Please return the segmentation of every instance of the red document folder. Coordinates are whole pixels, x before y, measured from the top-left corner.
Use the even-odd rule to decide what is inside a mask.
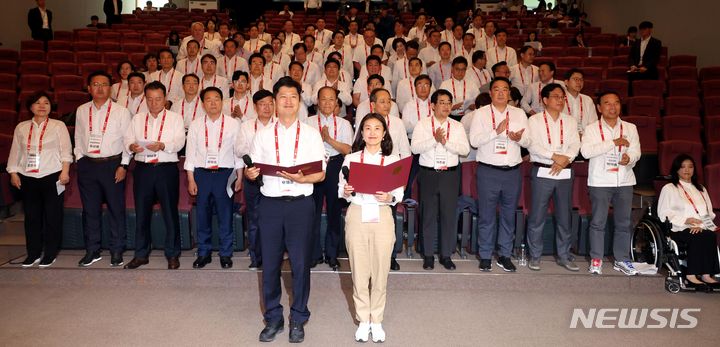
[[[320,172],[322,171],[322,161],[314,161],[316,162],[311,162],[293,166],[291,167],[285,167],[267,164],[259,163],[255,163],[256,167],[260,168],[261,174],[267,176],[272,176],[281,177],[277,172],[284,171],[294,175],[296,173],[302,169],[303,175],[308,175]]]
[[[379,191],[384,192],[389,192],[399,187],[406,186],[412,164],[412,156],[388,165],[384,166],[355,162],[351,162],[349,167],[350,177],[349,184],[354,187],[354,192],[370,194],[374,194]]]

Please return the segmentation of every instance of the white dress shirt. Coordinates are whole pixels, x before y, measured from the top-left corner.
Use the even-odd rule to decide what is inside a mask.
[[[201,79],[203,78],[203,73],[201,65],[201,61],[200,56],[197,56],[193,58],[186,58],[179,60],[176,65],[176,69],[184,75],[192,73],[196,75]]]
[[[303,69],[302,82],[307,84],[311,86],[315,84],[320,78],[323,73],[316,64],[312,63],[307,59],[303,64]],[[308,91],[310,92],[313,90],[311,89]]]
[[[357,33],[353,34],[352,33],[348,33],[344,38],[344,43],[353,49],[353,51],[351,54],[354,54],[354,49],[362,44],[363,37],[362,35]],[[352,55],[347,57],[349,58],[353,57],[352,56]]]
[[[71,163],[73,160],[71,143],[68,130],[64,123],[58,120],[48,119],[37,125],[33,119],[24,121],[18,124],[15,129],[7,163],[7,172],[12,173],[17,173],[27,177],[40,178],[62,170],[62,162]],[[40,145],[40,136],[44,128],[45,130],[42,140],[42,150],[39,154],[40,158],[37,171],[33,170],[28,171],[27,161],[30,153],[38,153]],[[30,139],[30,150],[28,153],[28,138],[32,127],[32,135]]]
[[[293,55],[293,46],[298,43],[302,42],[302,41],[301,37],[297,34],[293,32],[292,34],[285,33],[285,39],[282,46],[282,50],[285,54],[292,55]]]
[[[327,29],[321,29],[323,30],[318,29],[317,31],[316,29],[315,35],[316,47],[320,53],[322,53],[324,49],[330,46],[331,45],[332,37],[333,32]]]
[[[392,155],[398,156],[402,159],[412,155],[409,141],[405,127],[401,118],[394,116],[391,111],[390,117],[386,117],[386,122],[393,145]],[[362,130],[357,127],[360,125],[356,125],[356,128],[354,138],[356,138]],[[362,116],[360,120],[362,120]]]
[[[510,80],[513,86],[517,88],[524,95],[525,91],[530,84],[534,83],[539,82],[539,68],[534,65],[530,65],[524,68],[522,64],[516,64],[511,66],[510,67]]]
[[[618,118],[615,128],[610,127],[603,118],[588,125],[585,129],[582,140],[581,152],[584,158],[589,159],[588,178],[588,186],[601,187],[611,187],[632,186],[636,184],[633,168],[641,155],[641,151],[638,133],[634,124],[622,121]],[[613,156],[617,156],[617,161],[622,160],[622,154],[627,154],[630,159],[628,165],[617,165],[617,169],[613,170],[611,165],[606,165]],[[622,137],[627,139],[630,144],[629,148],[625,146],[619,147],[614,145],[613,140],[620,137],[622,127]]]
[[[639,65],[642,65],[643,63],[643,59],[645,51],[650,40],[651,36],[649,36],[645,39],[641,39],[640,44],[640,49],[639,53],[640,53]]]
[[[429,118],[435,114],[431,106],[430,96],[424,100],[422,100],[417,96],[406,102],[405,106],[402,109],[402,119],[406,129],[409,138],[412,138],[414,129],[419,121],[425,118]]]
[[[389,192],[394,198],[395,202],[390,203],[378,202],[373,194],[357,193],[348,197],[344,197],[344,188],[348,183],[342,172],[339,173],[338,192],[338,197],[343,198],[349,202],[361,206],[368,204],[376,205],[394,205],[402,200],[404,192],[404,187],[398,187]],[[346,166],[349,168],[351,162],[355,162],[369,164],[386,166],[392,164],[401,159],[397,155],[383,156],[380,150],[374,154],[373,154],[366,150],[349,153],[344,159],[342,166]],[[362,161],[360,160],[362,152]]]
[[[132,119],[131,124],[128,128],[124,137],[124,142],[125,148],[129,155],[134,155],[129,149],[130,144],[135,144],[141,141],[151,141],[162,142],[166,147],[162,150],[157,152],[156,162],[178,162],[178,157],[177,152],[183,148],[185,144],[185,137],[184,126],[182,116],[172,111],[162,110],[155,118],[148,112],[136,114]],[[155,154],[144,148],[143,152],[134,154],[135,160],[141,162],[148,162],[147,154]]]
[[[421,47],[423,47],[427,42],[427,34],[425,34],[425,32],[424,28],[419,29],[415,26],[413,26],[409,31],[407,36],[409,40],[417,39],[417,40]]]
[[[265,90],[272,91],[273,86],[274,82],[263,74],[257,77],[249,75],[249,79],[250,89],[252,95],[259,90],[263,89]]]
[[[76,119],[74,135],[75,139],[75,145],[74,152],[76,160],[79,160],[85,156],[96,158],[109,157],[120,154],[122,154],[122,159],[121,163],[125,165],[129,163],[130,157],[128,153],[124,150],[123,138],[131,121],[131,116],[128,110],[122,106],[108,99],[98,110],[93,101],[88,102],[78,107],[76,114]],[[102,136],[102,141],[100,144],[100,153],[90,153],[88,147],[91,133]],[[90,130],[90,125],[89,120],[90,112],[92,112],[92,133]],[[103,133],[103,129],[107,118],[107,127]]]
[[[221,55],[220,52],[222,48],[222,43],[216,40],[207,40],[204,38],[199,41],[200,47],[200,51],[197,57],[201,57],[206,54],[211,54],[218,58]],[[191,36],[187,36],[181,41],[180,45],[176,59],[178,61],[187,58],[187,44],[190,40],[195,39]]]
[[[370,99],[368,98],[363,101],[357,106],[356,111],[355,123],[354,126],[356,130],[363,118],[369,113],[376,112],[373,108],[370,103]],[[398,105],[393,101],[391,107],[389,114],[391,116],[399,118],[400,117]]]
[[[450,78],[442,83],[439,89],[444,89],[450,92],[453,96],[452,102],[453,104],[469,102],[473,103],[479,93],[479,87],[465,77],[463,80],[458,80],[454,78]],[[462,115],[469,110],[464,106],[459,109],[452,111],[452,115]]]
[[[257,131],[251,147],[250,154],[253,162],[288,167],[318,161],[322,161],[323,170],[327,169],[324,155],[325,151],[320,133],[315,129],[299,120],[295,120],[289,127],[285,127],[279,120],[274,126]],[[263,195],[268,197],[313,195],[313,183],[298,183],[279,177],[263,175],[263,186],[259,189]],[[276,138],[275,134],[277,128],[277,149],[275,145]],[[297,151],[294,149],[297,142]],[[293,154],[297,152],[297,158]],[[298,137],[298,126],[300,132]],[[279,151],[279,162],[277,159]]]
[[[564,82],[556,79],[552,79],[546,83],[540,81],[533,83],[528,86],[523,94],[522,102],[521,103],[521,107],[526,113],[530,113],[532,110],[536,113],[542,112],[544,110],[544,106],[542,102],[541,94],[542,88],[551,83],[555,83],[560,84],[564,89],[565,87]]]
[[[277,120],[275,117],[271,117],[266,124],[263,124],[257,117],[251,121],[247,121],[241,124],[239,136],[235,143],[235,153],[236,157],[241,158],[245,155],[249,155],[254,138],[257,132],[266,128],[273,127]],[[240,168],[245,167],[244,161],[241,160],[236,166]]]
[[[259,53],[259,50],[265,45],[269,43],[258,38],[254,39],[252,39],[252,38],[244,42],[243,49],[249,51],[253,53]]]
[[[442,123],[433,116],[424,118],[418,123],[412,136],[411,149],[414,154],[420,154],[419,163],[421,166],[431,168],[436,167],[436,159],[440,157],[444,158],[445,166],[449,168],[459,165],[459,156],[467,155],[470,148],[465,131],[461,123],[448,117]],[[436,141],[434,134],[435,130],[441,128],[445,130],[446,142],[444,145]]]
[[[530,161],[547,165],[553,165],[552,155],[556,153],[562,155],[569,157],[570,163],[574,160],[578,153],[581,145],[576,123],[574,118],[562,112],[556,121],[550,114],[541,112],[530,117],[528,121],[528,128],[531,144],[528,148],[530,155]]]
[[[182,98],[183,98],[184,92],[182,86],[182,78],[185,74],[172,68],[166,72],[162,70],[156,71],[154,79],[161,82],[165,86],[167,94],[167,99],[174,103]]]
[[[485,34],[483,29],[481,28],[471,28],[466,31],[466,33],[471,33],[474,35],[475,41],[475,49],[479,49],[484,43],[482,42],[485,38]]]
[[[446,62],[438,61],[437,63],[428,68],[428,74],[431,79],[434,86],[440,86],[445,81],[452,78],[452,66],[451,61]]]
[[[442,59],[441,58],[439,54],[438,48],[430,46],[429,44],[427,47],[421,49],[418,55],[418,58],[422,60],[424,64],[422,65],[427,66],[429,63],[434,62],[438,62]]]
[[[367,78],[363,79],[359,77],[355,82],[353,89],[353,94],[360,94],[359,98],[360,102],[364,101],[369,99],[369,96],[367,82]],[[391,91],[391,86],[390,82],[386,78],[383,88],[389,91],[392,97],[393,93]]]
[[[406,42],[406,43],[411,40],[406,36],[397,37],[399,36],[394,36],[387,39],[385,45],[384,44],[385,52],[386,56],[389,57],[396,53],[392,46],[393,41],[398,38],[403,38]]]
[[[231,82],[233,73],[236,71],[242,71],[249,72],[249,67],[247,61],[242,57],[236,55],[235,57],[229,58],[227,56],[223,56],[217,60],[217,75],[222,76],[227,78],[228,82]]]
[[[465,79],[474,83],[478,88],[484,86],[492,80],[492,73],[487,69],[483,69],[481,70],[471,65],[467,69],[465,76]]]
[[[350,83],[346,80],[342,80],[339,78],[334,82],[328,81],[326,76],[323,74],[321,78],[313,85],[311,98],[312,100],[312,104],[317,104],[317,99],[318,93],[320,89],[327,86],[331,86],[337,81],[337,85],[338,97],[342,102],[345,106],[352,104],[352,99]]]
[[[214,122],[208,117],[197,118],[191,124],[187,134],[186,157],[184,169],[191,172],[198,168],[205,168],[207,153],[218,154],[218,168],[239,168],[241,159],[235,156],[234,148],[240,129],[240,122],[227,115],[222,114]],[[205,129],[207,129],[207,140],[205,134]],[[219,145],[222,134],[222,142],[220,146]]]
[[[230,97],[229,92],[229,82],[227,78],[215,74],[215,75],[211,77],[209,76],[205,76],[201,78],[200,83],[199,90],[203,90],[209,87],[215,87],[221,89],[223,99],[226,99]]]
[[[251,94],[247,92],[243,95],[235,95],[231,98],[225,99],[223,101],[223,108],[222,110],[223,114],[231,115],[235,107],[239,107],[243,115],[240,120],[242,123],[253,120],[257,118],[257,114],[254,108],[254,105]]]
[[[498,46],[494,46],[488,51],[486,51],[486,68],[491,69],[493,65],[499,62],[505,61],[509,67],[513,66],[518,64],[517,58],[517,54],[514,48],[506,46],[502,48]]]
[[[198,118],[203,118],[206,114],[203,104],[198,95],[197,95],[189,102],[184,98],[174,103],[171,108],[171,111],[180,114],[184,124],[185,129],[188,129],[192,121]]]
[[[685,221],[689,218],[701,219],[702,216],[709,216],[713,221],[716,216],[713,211],[711,199],[706,188],[701,193],[693,184],[680,180],[678,186],[672,183],[666,184],[661,190],[658,202],[657,212],[659,217],[663,222],[666,218],[672,223],[672,231],[677,232],[691,227],[700,225],[687,225]]]
[[[469,140],[471,126],[476,112],[479,110],[475,110],[468,113],[463,116],[460,121],[464,128],[466,135]],[[467,155],[458,157],[461,163],[468,162],[472,162],[476,161],[477,148],[471,145],[470,144],[470,149]]]
[[[129,89],[128,80],[121,80],[120,82],[114,83],[111,87],[111,97],[113,101],[117,101],[121,96],[121,95],[125,94],[129,92]]]
[[[597,121],[598,117],[596,111],[595,105],[591,97],[583,94],[579,93],[577,97],[573,97],[571,94],[566,92],[566,102],[565,107],[567,112],[576,120],[578,132],[583,133],[585,127],[593,122]]]
[[[320,119],[320,126],[327,126],[330,137],[339,142],[352,146],[353,142],[353,131],[350,122],[343,118],[334,115],[328,116],[318,113],[318,115],[308,117],[304,122],[320,132],[321,128],[318,123],[318,119]],[[341,154],[327,142],[323,142],[325,150],[326,157],[330,157]]]
[[[367,45],[364,40],[361,40],[359,44],[355,48],[353,54],[353,62],[358,62],[363,67],[366,63],[367,57],[371,55],[371,49],[373,45],[378,45],[383,46],[382,41],[378,38],[376,38],[372,45]],[[383,61],[383,56],[378,57]]]
[[[338,48],[332,45],[325,49],[324,54],[325,61],[331,53],[336,52],[340,53],[342,58],[340,62],[341,64],[341,69],[347,73],[352,74],[354,69],[352,61],[353,59],[353,50],[349,44],[343,44],[342,48]]]
[[[475,49],[477,50],[481,50],[487,53],[488,52],[494,48],[497,44],[496,39],[494,36],[489,36],[485,33],[482,37],[482,38],[478,40],[477,36],[476,38],[476,42]]]
[[[287,76],[287,66],[282,67],[279,63],[271,62],[265,65],[263,69],[263,75],[268,77],[268,78],[273,84],[277,82],[281,77]],[[270,86],[268,90],[273,90]]]
[[[522,160],[521,153],[521,147],[529,147],[531,141],[529,136],[527,115],[520,109],[507,104],[505,111],[501,112],[491,104],[476,110],[471,126],[470,133],[470,144],[478,149],[476,153],[476,160],[483,163],[496,166],[515,166],[520,164]],[[525,128],[519,143],[509,139],[507,135],[509,131],[517,132]],[[509,118],[507,130],[498,135],[495,129],[505,118]],[[505,143],[506,153],[503,154],[496,150],[501,143]]]
[[[127,108],[131,115],[132,116],[138,113],[142,113],[147,112],[147,104],[144,93],[134,97],[130,94],[128,89],[128,93],[121,94],[119,100],[118,98],[117,103]]]

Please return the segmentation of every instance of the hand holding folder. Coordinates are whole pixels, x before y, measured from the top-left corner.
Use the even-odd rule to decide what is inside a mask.
[[[369,194],[375,194],[378,192],[389,192],[399,187],[406,186],[412,164],[412,157],[408,157],[391,164],[384,166],[355,162],[350,162],[350,181],[347,183],[352,186],[355,192]]]

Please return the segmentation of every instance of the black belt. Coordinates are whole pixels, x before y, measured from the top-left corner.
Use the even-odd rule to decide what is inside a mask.
[[[151,163],[136,161],[136,165],[143,166],[151,167],[155,167],[177,165],[177,162],[159,162]]]
[[[270,199],[279,201],[283,201],[290,202],[300,200],[305,198],[308,197],[304,195],[300,195],[298,196],[280,196],[276,197],[264,196],[263,197]]]
[[[117,154],[117,155],[106,157],[97,157],[97,158],[85,156],[84,158],[87,158],[88,161],[94,163],[102,163],[116,160],[121,159],[121,154]]]
[[[340,159],[340,160],[344,159],[344,156],[341,154],[336,154],[338,155],[330,156],[328,159],[328,161],[331,161]]]
[[[221,168],[213,169],[203,168],[199,168],[197,169],[202,170],[210,173],[214,173],[225,172],[228,170],[234,170],[231,168]]]
[[[478,162],[479,165],[495,169],[503,171],[510,171],[515,169],[519,167],[521,165],[519,164],[512,166],[498,166],[485,163],[481,162]]]
[[[459,166],[460,165],[455,165],[457,166],[448,167],[445,169],[436,169],[431,167],[421,166],[419,167],[422,169],[430,171],[444,172],[447,171],[456,171]]]
[[[548,168],[552,168],[552,165],[545,164],[536,162],[533,162],[533,166],[537,167]],[[571,168],[572,164],[573,163],[569,163],[565,168]]]

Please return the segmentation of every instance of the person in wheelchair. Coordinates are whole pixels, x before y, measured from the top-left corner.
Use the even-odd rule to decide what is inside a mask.
[[[669,220],[672,225],[670,236],[674,241],[683,243],[687,245],[687,264],[686,279],[692,284],[700,285],[706,284],[714,288],[720,285],[712,276],[720,272],[720,266],[718,260],[716,232],[720,229],[712,222],[715,217],[707,190],[698,181],[695,172],[695,163],[692,157],[686,154],[681,154],[674,159],[671,168],[671,183],[666,184],[662,189],[659,198],[657,210],[661,220]]]

